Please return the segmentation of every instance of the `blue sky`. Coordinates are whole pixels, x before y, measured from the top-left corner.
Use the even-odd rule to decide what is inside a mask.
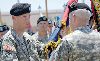
[[[52,10],[63,9],[63,7],[64,3],[65,3],[69,0],[48,0],[48,10]],[[38,6],[40,5],[41,6],[41,10],[45,10],[45,0],[20,0],[20,2],[29,3],[31,4],[32,11],[38,10]],[[9,12],[11,7],[13,7],[11,6],[17,2],[17,0],[0,0],[0,8],[1,12]],[[84,0],[85,3],[89,5],[90,7],[90,1],[88,0]],[[79,2],[82,2],[83,0],[79,0]]]

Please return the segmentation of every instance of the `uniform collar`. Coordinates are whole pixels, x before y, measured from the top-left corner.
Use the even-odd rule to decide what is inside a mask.
[[[84,26],[86,27],[79,27],[75,30],[79,30],[85,33],[89,33],[93,30],[92,29],[91,30],[89,26]]]

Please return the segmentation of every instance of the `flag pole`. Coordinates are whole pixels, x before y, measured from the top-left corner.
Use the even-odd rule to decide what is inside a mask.
[[[17,3],[21,3],[19,2],[21,1],[17,0]]]
[[[82,0],[82,3],[85,3],[85,0]]]
[[[0,25],[4,24],[3,23],[2,21],[1,10],[0,11]]]
[[[47,4],[47,0],[45,0],[45,4],[46,12],[46,16],[48,19],[48,9]]]

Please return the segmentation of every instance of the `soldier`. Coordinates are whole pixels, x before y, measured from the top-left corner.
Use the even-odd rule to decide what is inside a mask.
[[[87,9],[88,7],[89,6],[84,3],[78,3],[76,4],[75,5],[70,7],[71,11],[69,14],[70,24],[71,25],[72,25],[73,32],[68,35],[67,35],[63,38],[61,43],[57,48],[56,50],[52,52],[52,56],[51,56],[49,61],[100,61],[100,46],[99,48],[100,44],[100,34],[97,32],[91,30],[89,26],[87,26],[89,22],[90,16],[91,18],[91,14],[90,11]]]
[[[48,22],[48,32],[49,36],[52,34],[53,22],[54,21],[50,20]]]
[[[14,55],[17,56],[18,60],[19,61],[38,61],[38,59],[35,53],[32,51],[35,51],[31,49],[31,43],[29,39],[27,39],[26,34],[28,33],[25,33],[29,30],[30,26],[30,15],[31,9],[30,4],[26,3],[17,3],[13,5],[10,11],[11,16],[12,14],[13,24],[13,29],[9,30],[5,35],[4,41],[8,41],[10,42],[6,42],[11,46],[14,47],[14,53],[12,52],[10,52],[10,55],[13,56],[8,59],[7,60],[5,56],[4,61],[11,61],[13,60],[9,60],[15,58]]]
[[[46,43],[48,43],[48,38],[49,36],[47,32],[48,30],[48,19],[44,16],[42,17],[40,17],[37,21],[37,30],[38,30],[33,36],[35,40],[36,41],[32,43],[36,46],[35,47],[34,49],[37,51],[40,58],[40,61],[43,59],[44,60],[46,58],[44,53],[44,49],[43,49]]]
[[[89,0],[91,1],[91,5],[93,13],[93,19],[94,23],[93,21],[94,25],[93,23],[93,29],[94,29],[99,32],[100,30],[100,0]]]
[[[3,35],[10,29],[6,26],[8,25],[1,25],[0,28],[0,61],[2,59],[3,49],[6,50],[10,49],[9,48],[7,49],[3,48],[6,46],[3,46]]]
[[[42,17],[40,17],[37,21],[38,33],[38,37],[37,38],[39,41],[43,43],[47,43],[48,41],[48,36],[47,32],[48,24],[48,19],[44,16]]]

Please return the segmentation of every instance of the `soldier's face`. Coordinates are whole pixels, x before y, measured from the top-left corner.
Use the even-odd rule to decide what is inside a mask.
[[[49,29],[52,30],[53,24],[48,24]]]
[[[0,38],[6,33],[4,32],[0,32]]]
[[[41,31],[47,31],[48,26],[48,22],[46,21],[42,21],[38,23],[38,29]]]
[[[21,29],[28,29],[30,26],[30,13],[27,13],[19,16],[15,16],[14,19],[13,24],[17,26]]]

